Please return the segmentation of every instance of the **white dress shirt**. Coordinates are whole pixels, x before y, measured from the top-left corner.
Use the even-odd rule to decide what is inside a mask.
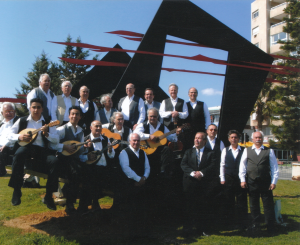
[[[55,94],[53,98],[52,98],[50,94],[50,88],[47,92],[47,93],[43,90],[41,86],[38,87],[42,90],[47,99],[47,106],[49,113],[50,116],[52,121],[56,121],[57,119],[56,112],[58,107],[57,102],[57,98]],[[30,101],[34,98],[36,98],[36,95],[35,90],[32,90],[27,96],[27,103],[28,111],[30,108]]]
[[[129,160],[127,152],[124,150],[122,150],[119,156],[119,161],[123,171],[126,175],[127,177],[132,179],[136,181],[137,182],[139,182],[141,178],[142,177],[146,177],[147,179],[150,173],[150,167],[149,162],[147,156],[145,152],[143,152],[145,155],[145,163],[144,165],[145,169],[144,174],[143,176],[138,176],[130,167],[129,164]],[[143,151],[139,149],[140,150],[136,151],[129,145],[130,148],[137,157],[139,158],[139,151]]]
[[[161,118],[167,118],[171,115],[172,111],[166,111],[165,108],[165,100],[163,100],[160,107],[159,112]],[[187,105],[185,102],[183,105],[183,112],[178,112],[179,114],[179,118],[182,119],[186,119],[188,116],[188,110]],[[175,107],[177,103],[178,99],[178,96],[174,101],[174,99],[170,97],[172,105],[173,105],[173,111],[175,111]],[[173,118],[171,120],[173,123]]]
[[[225,161],[226,153],[226,149],[225,147],[222,151],[221,157],[220,168],[220,181],[225,181]],[[234,150],[230,144],[229,149],[229,151],[232,151],[232,153],[235,160],[236,158],[239,153],[240,150],[241,152],[241,147],[238,145],[237,149]]]
[[[124,132],[124,127],[121,127],[123,128],[119,131],[116,127],[116,125],[114,125],[113,130],[114,132],[112,133],[118,133],[122,138],[122,136]],[[111,123],[106,123],[108,124],[103,124],[102,127],[103,128],[109,129],[108,128],[110,124]],[[129,127],[129,133],[127,139],[128,143],[129,141],[129,137],[132,132],[132,131]]]
[[[104,108],[105,115],[108,122],[110,122],[110,120],[111,110],[108,111]]]
[[[277,184],[278,178],[278,164],[273,149],[270,149],[269,158],[271,173],[271,183],[273,184]],[[241,181],[242,182],[246,182],[245,178],[247,170],[247,149],[245,149],[242,155],[239,168],[239,177]],[[256,154],[259,155],[262,149],[264,149],[264,148],[263,144],[258,150],[253,144],[252,149],[255,149]]]
[[[208,136],[207,139],[208,137],[208,141],[210,145],[212,150],[214,150],[214,148],[216,139],[215,137],[212,141]],[[220,151],[224,151],[223,150],[225,147],[223,142],[221,140],[220,143]]]
[[[87,100],[84,104],[81,99],[80,97],[79,100],[79,104],[84,114],[85,113],[88,111],[89,107],[89,100]],[[98,108],[94,102],[93,101],[94,109],[94,120],[100,121],[100,117],[98,112],[97,114],[98,111]],[[88,127],[91,125],[85,125]]]
[[[136,133],[140,135],[140,139],[143,140],[148,140],[150,136],[151,135],[158,131],[161,124],[162,123],[158,122],[156,128],[151,124],[150,123],[149,128],[150,134],[145,134],[144,131],[143,123],[138,124],[138,125],[134,131],[134,133]],[[177,142],[177,137],[176,133],[175,133],[168,136],[167,135],[167,139],[171,142]],[[164,127],[164,133],[166,133],[170,132],[168,128],[165,125]],[[149,119],[147,123],[148,125],[149,123]]]
[[[107,162],[104,154],[103,153],[101,157],[96,164],[98,166],[107,166]],[[93,142],[93,146],[95,151],[99,150],[99,151],[103,149],[103,147],[102,142]],[[108,157],[110,158],[114,158],[115,154],[114,148],[112,148],[112,152],[111,153],[107,152]],[[96,139],[91,132],[90,137],[91,141],[95,139]],[[96,137],[101,139],[101,140],[105,139],[100,135],[100,137]],[[86,157],[86,162],[88,159],[87,154],[83,156]],[[108,140],[108,145],[110,145],[110,143]]]
[[[12,119],[8,121],[7,122],[5,118],[2,122],[3,124],[0,128],[0,147],[4,146],[5,145],[12,148],[13,144],[9,143],[9,141],[7,137],[10,132],[10,128],[12,127],[14,123],[13,122],[14,118]]]
[[[71,99],[72,97],[70,94],[67,98],[63,93],[62,95],[62,99],[63,97],[66,108],[64,116],[63,121],[69,121],[69,108],[72,107],[72,103]],[[79,103],[77,99],[76,98],[75,105],[75,106],[79,106]]]
[[[11,128],[10,127],[9,133],[7,137],[9,141],[10,144],[17,142],[20,135],[19,133],[18,135],[20,120],[19,118]],[[34,121],[31,116],[30,114],[28,118],[27,117],[28,125],[27,123],[27,128],[38,129],[42,127],[42,122],[44,119],[42,115],[38,121]],[[46,137],[49,142],[53,144],[57,144],[59,141],[58,135],[56,133],[56,128],[54,127],[49,127],[49,133],[48,137]],[[43,147],[45,146],[42,137],[42,131],[39,131],[36,140],[31,144]],[[51,145],[50,148],[52,148]]]
[[[133,94],[133,96],[129,98],[127,95],[123,102],[121,106],[122,110],[122,115],[123,113],[124,120],[129,120],[130,112],[130,105],[133,100],[134,96]],[[140,97],[138,107],[139,114],[139,117],[137,123],[141,123],[143,122],[145,118],[145,113],[144,102]]]
[[[205,121],[205,129],[207,129],[207,127],[211,124],[210,115],[208,108],[208,107],[204,101],[203,104],[203,109]],[[194,110],[197,104],[198,100],[197,100],[194,102],[193,103],[190,99],[189,102],[190,100],[190,104]]]
[[[194,146],[192,147],[196,149],[196,154],[199,155],[199,150],[200,152],[200,156],[199,158],[200,162],[198,162],[198,156],[197,158],[197,163],[199,168],[199,163],[200,165],[201,161],[205,147],[204,145],[201,149],[198,149]],[[195,176],[195,172],[197,171],[192,171],[190,174],[190,176],[194,177]],[[203,176],[204,176],[202,172],[200,171],[199,171],[203,178]]]

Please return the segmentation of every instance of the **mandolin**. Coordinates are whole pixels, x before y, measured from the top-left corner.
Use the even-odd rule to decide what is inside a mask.
[[[42,127],[38,129],[28,128],[27,128],[19,132],[19,134],[28,134],[32,136],[31,140],[29,141],[20,141],[17,143],[21,146],[25,146],[30,143],[34,140],[35,140],[37,136],[39,131],[41,131]],[[44,126],[52,127],[60,124],[60,121],[58,120],[54,121],[49,123],[50,124],[45,124]]]
[[[79,142],[74,140],[71,140],[63,142],[64,145],[72,145],[76,146],[76,150],[72,153],[67,152],[69,151],[63,150],[62,153],[64,156],[68,156],[72,155],[78,151],[81,147],[81,146],[90,142],[94,143],[95,142],[99,142],[102,140],[99,138],[95,138],[97,139],[94,139],[90,141],[83,142]]]
[[[145,145],[148,147],[144,149],[143,149],[146,153],[148,155],[153,154],[159,146],[164,145],[167,143],[167,139],[166,137],[176,132],[177,128],[176,128],[166,133],[164,135],[164,133],[160,131],[157,131],[152,135],[158,137],[158,141],[156,142],[149,139],[147,140],[143,140],[141,141],[141,145]],[[188,123],[183,125],[179,128],[185,129],[191,126]]]

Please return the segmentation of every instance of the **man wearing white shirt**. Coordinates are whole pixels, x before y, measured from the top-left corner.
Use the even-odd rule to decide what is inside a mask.
[[[54,127],[43,126],[49,122],[42,117],[43,106],[43,102],[40,98],[35,98],[30,101],[30,115],[20,118],[16,122],[11,128],[8,137],[10,143],[15,143],[15,148],[16,150],[13,158],[12,167],[12,174],[8,185],[14,189],[12,200],[12,205],[15,206],[21,204],[21,195],[22,197],[21,189],[23,182],[23,176],[25,160],[33,157],[35,160],[39,160],[33,170],[43,172],[48,174],[48,180],[46,186],[46,195],[43,201],[50,210],[57,210],[53,200],[52,195],[53,192],[57,191],[58,185],[58,160],[55,156],[55,151],[49,147],[48,148],[49,143],[56,144],[58,143],[58,138]],[[18,134],[26,128],[41,129],[36,138],[32,140],[32,134]],[[31,142],[25,146],[21,146],[16,142],[19,141]]]
[[[159,174],[164,172],[167,167],[172,167],[174,161],[172,153],[170,149],[167,144],[166,145],[162,145],[158,147],[154,153],[148,156],[149,161],[150,163],[151,171],[148,182],[154,182],[155,185],[159,185],[158,180]],[[139,134],[141,140],[149,140],[155,142],[159,141],[159,137],[152,135],[156,132],[159,131],[164,134],[169,133],[168,128],[163,124],[158,121],[158,115],[159,115],[158,111],[155,107],[147,110],[148,117],[148,121],[139,124],[133,132]],[[180,132],[179,128],[176,133],[167,136],[168,141],[173,142],[177,142],[177,136]]]
[[[106,94],[102,96],[100,102],[100,103],[105,107],[98,111],[100,118],[101,123],[104,124],[109,123],[110,121],[111,116],[112,118],[113,113],[117,111],[115,108],[111,108],[113,107],[113,102],[110,95],[108,94]]]
[[[143,122],[145,118],[145,114],[144,101],[139,97],[135,95],[134,96],[135,89],[134,84],[130,83],[126,85],[126,92],[127,96],[120,99],[119,103],[118,104],[118,111],[122,111],[124,118],[124,125],[134,130],[137,125],[138,124]]]
[[[245,148],[238,145],[239,140],[240,136],[239,132],[235,130],[230,130],[228,134],[228,141],[230,142],[230,146],[223,149],[221,156],[220,169],[220,182],[224,187],[225,199],[222,206],[223,209],[226,213],[225,218],[229,223],[235,221],[235,203],[237,206],[237,214],[236,218],[239,225],[241,229],[245,228],[245,222],[247,219],[248,210],[247,203],[247,192],[245,188],[241,188],[238,174],[241,157]]]
[[[95,151],[100,151],[104,150],[99,160],[95,163],[89,166],[91,174],[90,179],[91,177],[91,189],[92,207],[94,210],[101,209],[99,204],[98,199],[103,197],[102,189],[104,188],[109,190],[113,190],[113,181],[114,181],[112,160],[115,155],[115,150],[111,147],[107,137],[101,135],[102,131],[102,123],[99,121],[93,121],[90,127],[91,131],[91,134],[85,137],[85,141],[92,141],[98,139],[100,140],[96,142],[92,142],[88,143],[88,153]],[[87,210],[87,205],[81,208],[84,208]]]
[[[145,231],[145,226],[148,220],[144,218],[147,214],[145,209],[146,201],[146,191],[145,187],[146,181],[150,173],[150,168],[148,159],[146,153],[142,150],[139,149],[140,145],[140,136],[133,132],[130,136],[130,143],[129,147],[125,149],[120,153],[119,158],[120,163],[123,173],[123,179],[122,177],[123,184],[119,190],[120,198],[120,202],[123,208],[122,214],[127,217],[124,221],[126,225],[128,225],[130,232],[135,235],[143,235]]]
[[[6,175],[6,170],[5,166],[9,164],[11,164],[11,160],[10,155],[13,155],[12,150],[13,144],[9,143],[9,141],[7,137],[7,135],[9,132],[9,130],[17,120],[18,118],[20,118],[15,115],[15,105],[12,103],[8,102],[4,102],[2,105],[1,115],[2,114],[4,118],[2,122],[0,124],[0,177]]]
[[[154,101],[154,92],[152,88],[146,88],[145,91],[145,96],[144,94],[145,102],[144,100],[145,108],[145,121],[149,120],[148,119],[148,117],[147,113],[148,109],[150,109],[154,107],[158,109],[159,111],[161,103],[160,102]],[[162,123],[163,122],[159,115],[158,121]]]
[[[39,81],[39,87],[32,90],[27,96],[27,103],[28,111],[30,108],[30,101],[34,98],[40,98],[43,102],[43,112],[42,114],[46,121],[47,120],[56,121],[57,119],[56,113],[57,107],[57,98],[54,93],[50,90],[51,80],[50,76],[49,75],[45,73],[40,76]]]
[[[268,232],[273,233],[274,231],[275,215],[272,189],[273,191],[276,187],[278,176],[278,164],[273,150],[263,146],[263,140],[264,134],[260,131],[252,133],[253,146],[246,149],[243,153],[239,168],[239,176],[242,188],[248,188],[250,200],[250,207],[253,223],[251,230],[255,230],[258,228],[260,219],[260,210],[259,199],[262,198],[266,223]],[[247,173],[247,179],[245,178]]]
[[[66,124],[68,121],[69,123],[69,108],[72,106],[78,106],[79,104],[78,100],[70,95],[72,90],[72,85],[70,81],[64,81],[61,85],[61,87],[63,94],[57,96],[57,105],[58,103],[56,114],[57,114],[57,118],[60,122],[59,126]]]
[[[184,173],[183,178],[183,190],[185,195],[186,213],[186,221],[184,225],[184,235],[189,235],[193,230],[193,226],[197,226],[200,235],[207,236],[208,221],[211,220],[211,205],[210,200],[212,188],[212,182],[215,177],[217,164],[214,152],[209,150],[205,146],[207,139],[205,132],[199,132],[195,134],[194,143],[194,147],[185,151],[185,153],[181,163],[181,167]]]
[[[210,114],[208,110],[208,108],[205,102],[199,101],[197,99],[198,94],[198,90],[196,88],[192,87],[193,88],[190,88],[188,93],[189,97],[189,101],[187,102],[186,102],[188,110],[188,116],[185,121],[185,122],[190,124],[190,129],[186,130],[185,131],[184,138],[185,148],[188,149],[192,147],[193,145],[193,139],[196,132],[205,132],[207,128],[211,123],[210,118]]]
[[[178,91],[178,86],[175,84],[170,84],[169,86],[169,90],[170,98],[163,100],[160,107],[159,112],[160,115],[163,120],[165,126],[167,126],[169,130],[173,130],[176,125],[181,126],[184,118],[185,120],[188,116],[188,109],[186,103],[184,103],[184,100],[177,97]]]
[[[96,120],[100,121],[100,117],[98,113],[98,108],[95,103],[89,100],[88,101],[89,95],[89,91],[90,91],[86,86],[82,86],[79,91],[80,97],[78,101],[82,111],[82,117],[78,123],[79,126],[84,129],[84,134],[85,136],[89,134],[90,134],[90,126],[92,121]]]
[[[84,142],[84,136],[83,129],[78,125],[79,119],[80,121],[82,114],[82,109],[78,106],[73,106],[69,108],[69,122],[66,124],[57,128],[57,132],[59,139],[60,143],[55,145],[58,153],[58,158],[60,162],[61,173],[66,176],[69,182],[64,185],[63,190],[64,195],[66,198],[66,210],[65,210],[67,214],[74,214],[76,211],[74,207],[74,203],[75,203],[78,195],[80,182],[82,185],[82,190],[88,190],[89,188],[89,170],[85,162],[88,160],[94,160],[95,156],[91,155],[87,156],[83,155],[84,151],[84,147],[82,145],[76,153],[77,148],[75,145],[63,144],[64,142],[69,140],[76,141],[81,143]],[[86,201],[88,192],[82,191],[80,197],[81,200]],[[72,155],[64,156],[61,152],[65,150]]]

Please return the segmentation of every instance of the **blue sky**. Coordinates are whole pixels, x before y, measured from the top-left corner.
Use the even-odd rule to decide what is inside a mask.
[[[125,49],[137,49],[139,42],[127,40],[116,35],[104,33],[109,31],[124,30],[145,33],[162,1],[158,0],[130,0],[58,1],[4,1],[0,0],[0,97],[15,97],[16,90],[25,79],[24,78],[31,69],[36,57],[45,51],[53,62],[57,62],[63,51],[64,46],[50,43],[46,41],[65,41],[69,33],[74,40],[80,35],[82,42],[95,45],[111,47],[118,43]],[[188,100],[187,92],[190,86],[196,86],[199,92],[198,99],[206,102],[209,107],[221,105],[224,77],[209,75],[202,75],[189,73],[161,71],[160,86],[166,91],[170,83],[177,83],[179,87],[179,97]],[[250,41],[251,27],[251,3],[255,0],[193,0],[192,2],[219,20],[245,38]],[[226,67],[203,62],[192,61],[175,58],[164,58],[163,67],[219,73],[225,73]],[[227,59],[227,52],[206,48],[192,47],[174,44],[166,44],[165,53],[179,55],[193,56],[199,54],[220,59]],[[181,40],[170,35],[167,39]],[[99,53],[101,59],[106,53]],[[96,53],[90,52],[92,58]]]

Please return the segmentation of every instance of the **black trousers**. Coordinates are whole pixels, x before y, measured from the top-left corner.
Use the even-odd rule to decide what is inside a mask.
[[[258,224],[260,221],[260,207],[259,202],[261,197],[263,204],[265,217],[265,221],[267,225],[267,227],[273,227],[275,222],[275,214],[274,207],[273,194],[271,190],[268,190],[270,183],[259,179],[251,180],[253,179],[248,178],[249,197],[249,201],[250,205],[251,215],[253,219],[254,224]]]
[[[19,147],[15,153],[13,157],[12,168],[12,174],[8,186],[19,189],[23,186],[23,177],[25,161],[28,168],[36,171],[41,172],[48,174],[48,178],[46,186],[46,192],[50,194],[51,193],[57,191],[58,187],[58,159],[54,156],[50,150],[45,148],[34,145],[30,145],[32,146],[27,146]],[[27,161],[27,159],[31,159],[29,158],[34,157],[34,162],[31,162],[31,160]]]
[[[12,158],[13,157],[9,156],[13,154],[11,149],[9,147],[5,147],[1,153],[0,151],[0,176],[4,175],[6,174],[6,170],[5,166],[10,165],[12,162]]]
[[[60,176],[63,176],[70,181],[64,185],[62,189],[63,193],[67,200],[66,202],[75,203],[78,196],[83,202],[88,202],[90,195],[90,187],[91,179],[90,181],[91,173],[86,163],[80,162],[79,158],[72,156],[65,156],[60,154],[58,157],[60,166]],[[82,185],[81,191],[79,187],[81,183]]]
[[[233,220],[235,216],[235,206],[236,204],[237,212],[237,218],[239,223],[242,224],[246,222],[248,210],[247,201],[247,189],[241,188],[240,181],[238,177],[239,176],[233,177],[229,175],[225,175],[225,184],[224,189],[225,199],[224,204],[223,206],[226,213],[227,218],[231,220]]]

